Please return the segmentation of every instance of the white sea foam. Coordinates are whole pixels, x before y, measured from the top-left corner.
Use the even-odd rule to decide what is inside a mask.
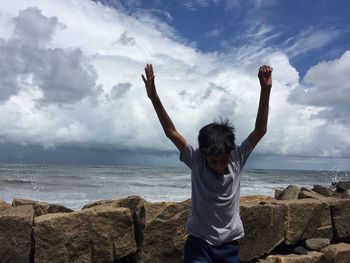
[[[116,199],[132,195],[139,195],[150,201],[181,201],[190,198],[191,188],[190,171],[186,168],[160,168],[138,167],[121,167],[101,166],[97,167],[87,166],[46,166],[24,165],[1,165],[0,170],[0,199],[11,203],[13,198],[22,198],[61,204],[73,209],[79,209],[88,203],[104,199]],[[330,186],[332,181],[349,180],[349,173],[337,171],[331,172],[309,171],[263,170],[247,170],[242,173],[241,186],[241,195],[274,195],[275,188],[284,188],[290,184],[310,187],[315,184]]]

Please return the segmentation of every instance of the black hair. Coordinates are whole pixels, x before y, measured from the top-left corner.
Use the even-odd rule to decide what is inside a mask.
[[[214,122],[205,126],[200,129],[198,137],[199,148],[202,153],[206,156],[214,155],[219,154],[228,154],[235,149],[235,141],[234,128],[228,120],[222,120],[219,122]]]

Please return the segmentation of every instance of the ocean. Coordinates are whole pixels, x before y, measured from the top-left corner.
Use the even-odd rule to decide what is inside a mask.
[[[116,199],[132,195],[139,195],[149,201],[182,201],[190,198],[191,191],[190,170],[184,167],[168,168],[146,167],[102,166],[68,166],[46,165],[28,165],[15,164],[11,165],[0,165],[0,200],[11,203],[14,198],[28,199],[58,204],[77,210],[86,204],[99,200],[108,199]],[[287,170],[243,170],[241,184],[241,196],[250,195],[268,195],[273,196],[275,189],[281,189],[291,184],[302,186],[311,187],[316,184],[330,186],[332,182],[350,180],[350,172],[340,171],[309,171]]]

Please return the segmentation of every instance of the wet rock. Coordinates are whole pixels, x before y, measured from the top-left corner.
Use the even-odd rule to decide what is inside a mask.
[[[132,217],[129,209],[125,208],[116,208],[105,206],[98,206],[80,211],[68,213],[60,213],[48,214],[37,217],[34,220],[35,256],[35,262],[48,262],[52,263],[59,262],[72,262],[87,263],[92,262],[96,263],[103,262],[122,262],[127,257],[136,252],[136,243],[134,239],[134,229]]]
[[[60,205],[54,204],[50,204],[45,202],[41,202],[33,200],[21,199],[13,199],[12,205],[13,207],[17,207],[27,205],[32,205],[35,211],[35,217],[50,213],[68,212],[72,212],[73,210]]]
[[[262,205],[258,203],[246,202],[241,202],[240,212],[244,227],[245,235],[239,242],[240,246],[240,255],[242,262],[248,262],[263,255],[270,253],[273,249],[283,242],[285,230],[284,218],[285,218],[283,206],[276,204],[270,204]]]
[[[33,254],[32,245],[32,230],[34,215],[34,211],[32,206],[24,206],[20,207],[12,208],[0,211],[0,262],[14,262],[18,263],[27,262],[31,262],[32,252]]]
[[[305,241],[306,248],[310,250],[317,251],[321,251],[321,250],[329,245],[330,245],[330,240],[326,238],[313,238]]]

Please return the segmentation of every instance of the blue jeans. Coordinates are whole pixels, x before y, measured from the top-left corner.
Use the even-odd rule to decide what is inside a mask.
[[[239,252],[239,246],[237,241],[233,241],[217,246],[211,245],[205,241],[199,238],[193,236],[189,236],[185,243],[184,254],[184,263],[240,263]]]

